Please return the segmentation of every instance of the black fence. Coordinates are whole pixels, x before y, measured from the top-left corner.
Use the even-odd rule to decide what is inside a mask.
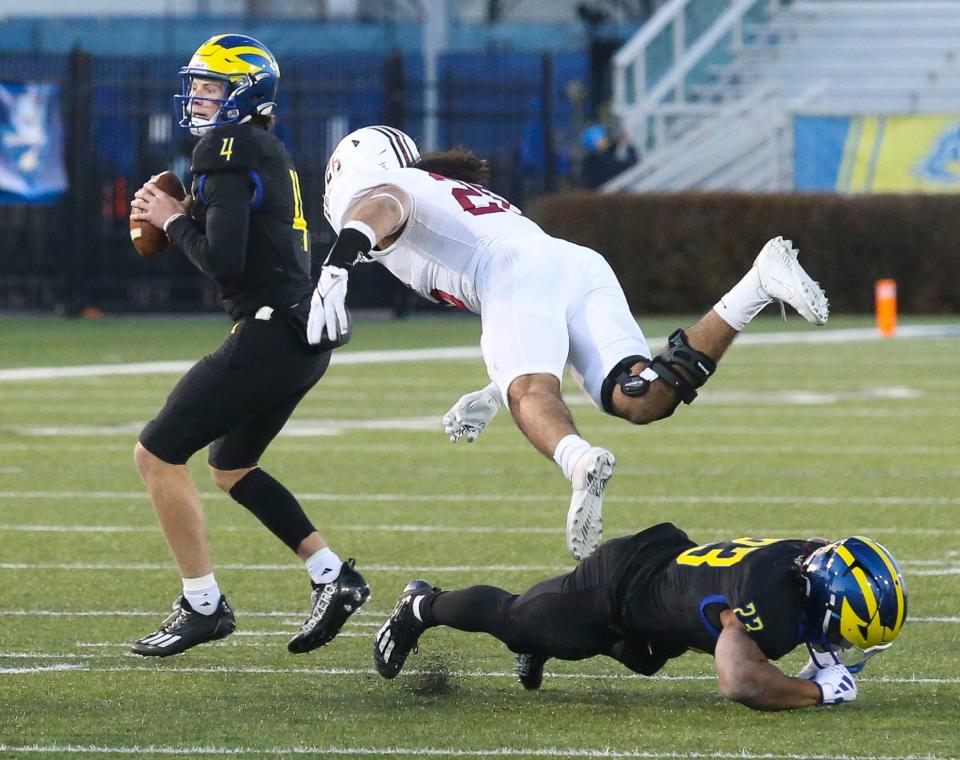
[[[129,202],[134,191],[151,175],[168,168],[187,178],[194,137],[175,126],[172,96],[179,83],[175,74],[184,61],[161,58],[96,57],[77,51],[69,55],[30,57],[0,53],[0,78],[4,81],[46,81],[60,84],[70,190],[52,205],[0,205],[0,309],[52,309],[71,314],[91,306],[106,311],[182,311],[219,309],[217,289],[177,253],[146,261],[135,254],[128,233]],[[572,82],[587,77],[587,56],[579,54],[498,53],[445,55],[439,63],[437,120],[440,148],[462,144],[491,160],[493,188],[520,204],[567,181],[570,150],[581,114],[567,95]],[[327,157],[343,133],[367,124],[382,123],[397,126],[419,139],[424,118],[422,61],[417,57],[356,53],[283,60],[278,134],[291,151],[297,164],[316,259],[323,257],[333,238],[322,214],[323,176]],[[362,267],[351,290],[352,307],[389,307],[400,313],[411,305],[404,290],[381,267]]]

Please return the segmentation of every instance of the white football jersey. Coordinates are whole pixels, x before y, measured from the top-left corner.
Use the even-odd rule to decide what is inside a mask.
[[[337,188],[330,198],[331,222],[338,235],[348,210],[378,187],[394,185],[408,192],[413,200],[411,213],[399,238],[387,249],[369,254],[420,295],[434,301],[443,301],[480,314],[478,279],[490,257],[520,238],[547,238],[546,233],[506,200],[483,187],[413,168],[366,172],[346,179],[345,186]]]

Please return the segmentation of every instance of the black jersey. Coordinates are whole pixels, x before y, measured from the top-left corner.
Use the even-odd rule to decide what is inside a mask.
[[[682,538],[675,538],[677,549],[671,558],[634,574],[626,583],[622,599],[623,623],[628,635],[651,642],[653,650],[665,657],[676,657],[690,648],[713,654],[720,629],[720,611],[732,608],[766,657],[775,661],[803,641],[802,611],[803,585],[798,572],[800,561],[820,545],[808,541],[743,538],[696,546],[679,529],[673,528]]]
[[[219,126],[203,136],[194,149],[191,169],[193,176],[192,191],[195,201],[191,211],[192,218],[178,218],[168,228],[169,235],[199,269],[217,281],[221,288],[225,309],[235,318],[252,314],[262,306],[288,308],[306,298],[311,291],[309,234],[304,216],[298,177],[291,158],[279,139],[269,132],[249,124]]]

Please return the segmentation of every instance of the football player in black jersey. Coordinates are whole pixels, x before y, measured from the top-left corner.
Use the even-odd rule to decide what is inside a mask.
[[[828,544],[823,539],[793,540],[742,538],[699,546],[673,524],[663,523],[634,535],[608,541],[570,573],[539,583],[520,596],[486,584],[444,593],[423,580],[412,581],[403,591],[391,616],[376,634],[373,651],[375,666],[384,678],[395,678],[424,630],[438,625],[494,635],[517,654],[517,675],[527,689],[539,688],[547,659],[578,660],[605,654],[643,676],[655,674],[670,659],[691,650],[713,654],[722,695],[756,709],[774,710],[853,701],[858,694],[854,677],[869,657],[890,646],[901,630],[906,617],[907,597],[902,575],[892,555],[876,541],[859,536]],[[789,677],[771,663],[804,643],[811,657],[799,677]]]
[[[133,652],[146,656],[167,656],[230,634],[235,628],[234,615],[216,582],[208,547],[203,510],[186,462],[195,452],[209,445],[209,466],[214,483],[247,509],[304,561],[313,586],[310,615],[288,645],[290,652],[305,652],[330,642],[348,617],[369,597],[369,587],[349,559],[345,564],[324,542],[294,496],[257,464],[261,456],[300,401],[326,371],[332,348],[346,341],[309,345],[305,330],[312,288],[309,238],[296,170],[288,153],[271,131],[280,72],[275,58],[262,43],[240,34],[214,36],[198,49],[187,66],[181,69],[180,125],[200,137],[193,154],[191,194],[180,203],[148,181],[135,195],[132,218],[160,226],[197,268],[220,285],[225,308],[235,322],[224,342],[190,369],[171,392],[163,409],[144,429],[135,448],[136,463],[182,575],[184,591],[159,629],[133,643]]]

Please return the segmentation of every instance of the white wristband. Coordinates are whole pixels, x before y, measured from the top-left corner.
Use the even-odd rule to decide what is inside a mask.
[[[186,216],[184,212],[176,212],[169,216],[164,222],[162,226],[162,230],[167,233],[169,225],[175,220],[180,217]]]
[[[356,230],[365,236],[370,242],[372,248],[376,246],[378,242],[377,236],[373,229],[367,224],[361,221],[355,220],[350,220],[343,227],[343,229],[352,229]]]

